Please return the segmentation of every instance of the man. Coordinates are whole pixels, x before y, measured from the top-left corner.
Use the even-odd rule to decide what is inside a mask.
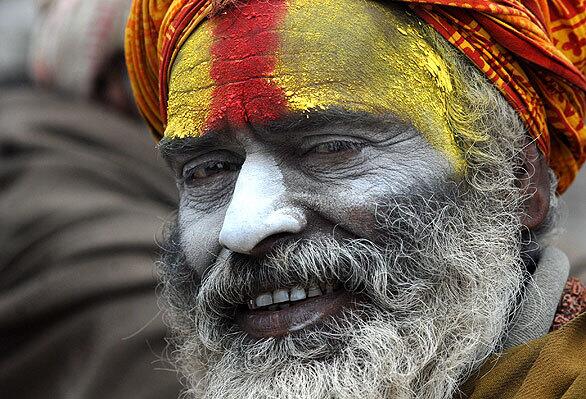
[[[585,158],[586,135],[583,123],[586,81],[582,68],[584,4],[457,2],[424,5],[355,0],[325,1],[288,0],[219,2],[197,1],[156,2],[135,0],[127,30],[127,59],[137,103],[160,142],[161,153],[176,175],[180,198],[177,221],[170,229],[161,264],[168,319],[175,332],[178,360],[194,398],[447,398],[462,394],[472,397],[579,398],[586,392],[584,318],[584,289],[575,279],[566,283],[568,267],[564,254],[549,245],[548,235],[556,224],[557,197],[570,183]],[[487,358],[508,349],[498,363]],[[552,324],[566,326],[549,335]]]

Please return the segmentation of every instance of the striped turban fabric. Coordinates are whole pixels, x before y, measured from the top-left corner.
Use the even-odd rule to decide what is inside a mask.
[[[586,0],[401,0],[469,59],[500,91],[517,112],[559,179],[558,192],[563,193],[571,183],[586,158],[586,130],[584,123],[586,108]],[[126,57],[134,93],[139,108],[157,137],[161,139],[166,125],[168,83],[173,63],[181,46],[202,21],[211,15],[214,8],[213,0],[134,0],[126,31]],[[287,0],[269,0],[281,4]]]

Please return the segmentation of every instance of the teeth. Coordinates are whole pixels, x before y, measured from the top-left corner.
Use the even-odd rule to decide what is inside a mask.
[[[306,298],[306,293],[304,289],[299,287],[295,287],[291,289],[290,296],[290,301],[297,301],[302,300]]]
[[[276,304],[279,303],[288,302],[289,300],[289,294],[288,290],[282,289],[278,289],[273,292],[272,297],[272,302]]]
[[[268,306],[273,304],[273,301],[271,293],[263,293],[256,298],[255,301],[256,306],[259,307]]]
[[[253,310],[259,308],[265,308],[269,310],[275,310],[288,308],[291,302],[301,301],[307,298],[317,297],[326,293],[328,294],[333,293],[334,289],[331,284],[325,284],[321,286],[314,284],[308,290],[300,287],[294,287],[289,290],[283,288],[275,290],[272,292],[266,292],[258,296],[254,299],[249,300],[247,304],[249,309]]]
[[[321,295],[322,295],[322,293],[321,289],[317,286],[311,286],[308,291],[307,293],[307,297],[309,298],[314,297]]]

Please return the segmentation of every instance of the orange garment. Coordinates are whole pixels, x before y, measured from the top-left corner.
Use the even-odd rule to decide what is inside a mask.
[[[582,0],[466,0],[404,0],[416,13],[469,58],[501,92],[518,113],[559,178],[558,192],[563,192],[571,183],[586,158],[586,130],[584,123],[586,108],[586,78],[584,74],[586,62],[586,3]],[[134,0],[126,32],[126,55],[133,88],[140,110],[157,136],[161,137],[166,125],[167,87],[170,71],[177,53],[188,36],[213,10],[213,0]],[[269,0],[278,4],[286,0]]]

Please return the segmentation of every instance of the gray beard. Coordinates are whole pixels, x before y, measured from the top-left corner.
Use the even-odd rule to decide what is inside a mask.
[[[482,191],[462,183],[447,183],[419,188],[416,193],[397,196],[377,207],[378,238],[374,241],[359,239],[337,240],[330,236],[282,245],[269,256],[260,260],[234,254],[216,262],[201,280],[187,264],[179,243],[177,226],[172,227],[161,263],[161,272],[167,319],[173,330],[177,359],[188,385],[187,394],[200,398],[294,398],[299,399],[344,398],[450,398],[470,372],[498,349],[526,275],[522,258],[521,231],[518,212],[521,197],[510,176]],[[356,306],[320,324],[281,338],[254,339],[243,332],[233,320],[236,304],[243,304],[264,284],[288,286],[337,281],[358,299]]]

